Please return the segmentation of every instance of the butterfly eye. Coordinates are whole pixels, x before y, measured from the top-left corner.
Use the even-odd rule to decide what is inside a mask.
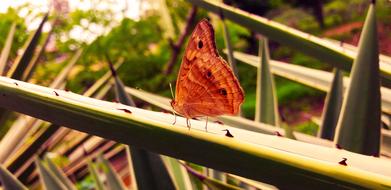
[[[200,41],[198,41],[198,48],[201,49],[203,47],[203,43],[200,39]]]
[[[227,94],[227,93],[226,89],[222,88],[223,89],[220,89],[219,93],[222,95],[226,96]]]

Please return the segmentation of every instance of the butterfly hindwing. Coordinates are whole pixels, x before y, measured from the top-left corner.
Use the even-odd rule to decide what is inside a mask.
[[[194,81],[189,90],[192,94],[186,98],[186,102],[192,109],[192,110],[200,112],[200,114],[213,116],[217,115],[228,114],[234,115],[238,113],[240,105],[243,101],[244,97],[243,92],[238,82],[228,64],[220,57],[214,57],[205,62],[203,61],[193,66],[196,67],[190,71],[188,75],[189,81]]]

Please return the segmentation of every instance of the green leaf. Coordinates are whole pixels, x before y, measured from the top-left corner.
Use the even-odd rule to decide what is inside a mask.
[[[294,29],[270,20],[241,10],[224,4],[222,3],[210,0],[188,0],[193,4],[220,15],[224,15],[224,17],[233,21],[253,31],[261,34],[272,40],[291,47],[302,52],[324,61],[335,67],[339,68],[346,71],[350,71],[355,55],[344,52],[341,48],[327,41],[303,32]],[[382,86],[383,85],[391,88],[391,71],[388,66],[390,64],[385,62],[381,69]]]
[[[204,129],[205,122],[192,120],[191,131],[186,128],[186,119],[178,116],[176,125],[172,126],[172,114],[150,111],[109,102],[102,101],[58,90],[58,96],[54,95],[52,89],[6,78],[0,76],[0,89],[1,93],[0,106],[81,131],[125,144],[199,164],[222,171],[227,172],[274,185],[280,188],[300,188],[335,189],[340,187],[359,188],[384,189],[391,187],[391,164],[389,160],[366,156],[342,150],[313,145],[275,136],[266,135],[229,127],[225,125],[223,127],[230,130],[234,137],[227,137],[220,124],[210,123],[208,127],[208,133]],[[338,162],[347,157],[347,166],[342,166]],[[123,109],[128,109],[131,113],[124,112]]]
[[[344,93],[343,84],[343,75],[341,71],[337,68],[335,69],[334,70],[334,79],[333,79],[331,87],[327,94],[323,111],[322,116],[322,122],[320,126],[320,129],[318,133],[318,136],[325,139],[333,140],[334,138],[335,128],[336,128],[341,109],[343,98],[343,91]]]
[[[34,135],[35,136],[31,137],[31,141],[28,143],[23,144],[16,152],[11,155],[9,159],[5,162],[5,166],[7,166],[8,167],[10,171],[15,172],[25,164],[31,159],[35,159],[32,157],[36,154],[40,154],[43,150],[42,151],[41,147],[46,141],[48,139],[58,130],[59,126],[55,125],[50,125],[46,127],[45,127]]]
[[[161,157],[157,154],[141,149],[134,147],[126,147],[129,149],[130,155],[138,189],[176,189],[163,162]],[[134,102],[124,88],[125,88],[122,82],[117,75],[115,70],[110,60],[107,56],[111,71],[115,81],[116,96],[120,103],[131,106],[135,106]]]
[[[85,93],[84,91],[84,96],[88,96],[91,97],[94,93],[98,92],[98,89],[105,85],[110,78],[112,74],[111,75],[111,71],[109,71],[103,75],[99,80],[95,82],[93,86],[91,86]],[[123,65],[124,59],[122,58],[120,58],[116,63],[114,66],[114,69],[117,69]]]
[[[89,171],[95,183],[95,189],[98,190],[104,190],[104,186],[103,183],[99,177],[98,172],[95,165],[90,161],[88,161],[88,165]]]
[[[165,162],[165,164],[170,172],[170,173],[172,177],[171,177],[174,181],[176,185],[177,189],[181,189],[192,190],[193,188],[190,178],[186,170],[178,161],[178,160],[173,158],[161,155],[162,158]]]
[[[103,172],[106,176],[108,187],[113,190],[123,190],[127,189],[122,180],[115,171],[107,160],[101,155],[98,158],[100,163],[99,164],[100,168],[101,166]]]
[[[39,42],[39,39],[41,35],[43,27],[48,18],[48,14],[45,14],[45,15],[37,29],[30,37],[25,44],[24,49],[23,47],[24,51],[22,54],[13,64],[11,68],[7,73],[7,77],[20,80],[22,78],[24,71],[29,64],[35,52],[35,50]]]
[[[16,61],[13,64],[10,70],[8,71],[7,76],[8,77],[21,80],[23,72],[28,65],[35,51],[35,49],[38,43],[42,30],[44,24],[48,17],[48,14],[46,14],[35,33],[31,35],[27,42],[25,43],[24,50],[22,56],[18,57]],[[0,131],[3,135],[5,133],[4,130],[9,130],[6,128],[4,128],[4,124],[8,119],[11,114],[10,112],[1,108],[0,109]]]
[[[330,72],[314,69],[309,68],[297,65],[286,63],[280,61],[270,60],[270,64],[271,72],[276,75],[295,81],[326,92],[329,90],[332,83],[333,78],[333,74]],[[391,89],[385,87],[381,87],[382,99],[382,110],[384,113],[391,114]],[[243,62],[255,67],[259,67],[259,57],[239,52],[234,52],[235,58]],[[344,88],[348,88],[349,79],[350,78],[344,77]]]
[[[32,76],[35,71],[35,69],[38,64],[40,60],[40,59],[44,53],[47,45],[49,41],[53,31],[53,26],[46,36],[42,45],[38,49],[29,62],[28,66],[24,69],[23,76],[22,74],[21,80],[26,81],[28,81]]]
[[[278,107],[275,88],[274,82],[274,78],[270,72],[269,61],[270,59],[269,54],[268,43],[266,38],[259,41],[259,48],[260,66],[258,67],[257,76],[256,101],[255,121],[264,123],[276,126],[279,126],[278,111]]]
[[[4,189],[5,190],[28,190],[28,188],[23,185],[17,178],[12,175],[12,173],[11,173],[1,165],[0,166],[0,181]]]
[[[109,65],[110,70],[115,82],[115,94],[118,101],[123,104],[135,107],[136,105],[133,100],[124,90],[124,85],[120,78],[118,76],[116,72],[116,70],[113,64],[107,54],[106,53],[106,58]]]
[[[226,116],[222,116],[217,118],[222,121],[226,124],[234,127],[251,131],[259,133],[270,134],[274,134],[274,136],[277,132],[283,135],[288,137],[290,136],[289,131],[291,129],[285,130],[261,123],[255,122],[251,120],[241,117]],[[163,109],[171,111],[170,99],[149,93],[144,91],[138,90],[128,87],[126,87],[126,91],[134,96],[147,102]],[[296,132],[293,132],[294,137],[298,140],[303,142],[330,147],[336,146],[333,142],[327,140],[321,139],[308,135]],[[391,133],[384,133],[388,130],[382,130],[382,140],[381,154],[388,156],[391,156]]]
[[[11,171],[15,171],[23,165],[27,160],[32,159],[32,155],[40,149],[42,144],[48,140],[60,127],[56,125],[50,125],[49,127],[45,128],[39,133],[33,137],[33,142],[27,143],[22,145],[22,149],[18,150],[15,154],[12,154],[10,159],[5,163]],[[110,88],[110,86],[107,82],[111,75],[109,71],[89,88],[84,94],[86,96],[90,96],[94,95],[95,98],[102,98],[107,92]],[[66,77],[65,70],[72,69],[67,65],[51,85],[55,86],[61,84],[59,78]],[[115,65],[115,69],[122,65],[122,60]],[[71,65],[71,63],[76,63],[76,59],[71,59],[74,60],[69,63]],[[64,130],[63,133],[67,133],[67,130]],[[76,52],[76,57],[78,54]],[[106,85],[103,87],[101,86]],[[98,91],[98,93],[95,92]]]
[[[183,164],[183,165],[189,173],[197,179],[199,180],[206,185],[209,189],[214,190],[241,190],[241,188],[228,184],[222,182],[206,176],[198,172],[185,164]]]
[[[228,174],[228,177],[232,178],[241,182],[242,183],[246,184],[247,186],[254,187],[257,189],[264,190],[275,190],[279,189],[274,186],[267,184],[252,180],[238,176],[230,174]]]
[[[14,36],[16,28],[16,23],[13,23],[11,26],[10,30],[6,39],[5,45],[4,46],[1,52],[0,59],[0,75],[3,75],[5,67],[6,67],[7,62],[12,45],[12,43]]]
[[[380,151],[381,124],[380,119],[381,111],[379,65],[378,43],[375,10],[375,5],[371,3],[368,12],[359,43],[358,55],[354,62],[351,74],[351,81],[346,93],[346,97],[343,103],[340,118],[337,125],[335,141],[343,148],[351,151],[368,155],[373,155],[378,156]]]
[[[38,169],[39,175],[40,175],[41,183],[44,185],[45,189],[49,190],[53,189],[58,190],[68,190],[66,186],[61,182],[59,178],[58,178],[47,168],[43,165],[41,161],[37,158],[35,161],[35,164]]]
[[[68,190],[76,190],[76,189],[74,185],[66,176],[61,169],[56,166],[46,155],[45,157],[45,161],[47,165],[49,170],[65,185]]]
[[[226,47],[226,48],[228,52],[227,56],[228,58],[228,62],[230,65],[236,77],[239,79],[238,70],[236,65],[236,61],[233,56],[233,49],[231,41],[231,39],[230,35],[229,30],[226,23],[224,22],[226,22],[224,18],[221,18],[221,22],[223,27],[224,40]]]
[[[164,37],[168,39],[174,39],[175,37],[175,31],[171,15],[167,6],[166,0],[159,0],[158,3],[158,5],[160,13],[160,24],[161,26],[164,30]]]
[[[11,156],[12,151],[14,151],[21,141],[22,142],[28,132],[37,121],[37,118],[27,117],[21,114],[16,120],[7,133],[1,140],[0,145],[0,159],[0,163],[3,163],[7,157]],[[83,50],[78,50],[68,63],[57,76],[54,80],[49,87],[54,88],[59,88],[63,84],[68,74],[76,63],[80,56]]]

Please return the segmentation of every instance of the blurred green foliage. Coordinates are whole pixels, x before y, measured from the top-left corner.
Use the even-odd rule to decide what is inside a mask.
[[[28,33],[24,32],[27,30],[24,19],[18,16],[18,13],[19,9],[9,8],[6,13],[0,13],[0,35],[1,33],[0,40],[0,50],[4,46],[6,38],[11,27],[12,23],[16,22],[17,25],[13,41],[12,48],[10,54],[10,58],[12,59],[16,57],[17,51],[24,43],[27,39],[28,37]]]

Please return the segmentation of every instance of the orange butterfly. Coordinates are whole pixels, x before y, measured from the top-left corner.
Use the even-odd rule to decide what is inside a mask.
[[[206,19],[202,19],[196,26],[190,38],[183,57],[176,84],[175,99],[171,101],[172,108],[179,114],[186,117],[187,125],[190,129],[190,124],[189,119],[197,117],[208,116],[214,117],[225,114],[234,115],[239,114],[240,106],[244,100],[244,93],[238,81],[233,72],[225,60],[218,54],[215,43],[213,26]]]

